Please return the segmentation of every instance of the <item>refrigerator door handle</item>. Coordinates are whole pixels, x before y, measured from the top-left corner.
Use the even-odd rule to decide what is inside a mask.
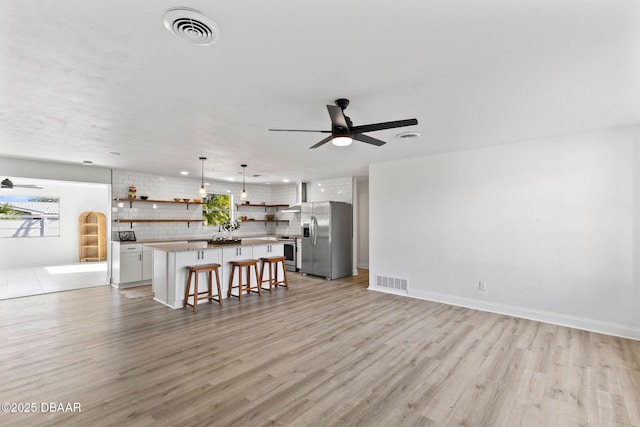
[[[318,226],[317,219],[315,216],[312,219],[314,224],[313,231],[313,244],[315,247],[317,240],[317,230]]]

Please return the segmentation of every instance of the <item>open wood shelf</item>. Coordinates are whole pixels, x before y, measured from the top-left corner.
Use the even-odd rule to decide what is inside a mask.
[[[78,256],[80,262],[91,261],[101,261],[106,260],[107,256],[106,245],[106,216],[100,212],[87,211],[82,213],[78,220]]]
[[[130,223],[133,229],[133,223],[178,223],[182,222],[183,223],[187,223],[188,228],[191,223],[195,223],[199,222],[201,223],[204,221],[201,219],[142,219],[125,219],[119,218],[121,219],[114,219],[114,222],[121,223]]]
[[[243,203],[245,204],[236,204],[236,209],[240,209],[242,207],[259,207],[264,208],[266,213],[268,208],[275,208],[276,210],[280,208],[286,207],[290,206],[286,204],[249,204]]]
[[[204,203],[202,202],[196,202],[192,200],[186,202],[182,200],[181,201],[167,200],[153,200],[149,199],[145,200],[139,199],[120,198],[116,198],[115,201],[122,202],[129,202],[134,203],[132,202],[151,203],[160,203],[183,204],[188,204],[201,205]]]
[[[246,222],[274,222],[278,223],[281,222],[285,223],[284,222],[288,223],[290,221],[288,220],[279,220],[275,219],[271,220],[261,219],[246,219],[248,220],[244,220],[238,221],[243,223]]]
[[[144,222],[201,222],[204,220],[200,219],[116,219],[113,221],[123,223]]]
[[[149,200],[122,198],[116,198],[115,201],[118,202],[129,202],[129,207],[132,208],[134,203],[152,203],[159,204],[157,203],[168,204],[179,204],[186,205],[188,211],[190,205],[203,205],[203,202],[186,201],[180,200],[182,201],[168,200]]]

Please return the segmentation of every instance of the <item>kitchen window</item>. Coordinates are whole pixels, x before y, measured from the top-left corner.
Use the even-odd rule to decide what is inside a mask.
[[[229,222],[233,220],[232,203],[232,195],[228,194],[208,194],[203,202],[203,219],[205,226],[218,226]]]

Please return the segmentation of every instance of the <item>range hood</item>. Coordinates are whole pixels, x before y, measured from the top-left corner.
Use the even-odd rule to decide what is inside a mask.
[[[301,182],[297,184],[296,191],[296,200],[294,204],[286,208],[281,210],[281,212],[301,212],[301,204],[306,201],[307,196],[306,189],[306,183]]]

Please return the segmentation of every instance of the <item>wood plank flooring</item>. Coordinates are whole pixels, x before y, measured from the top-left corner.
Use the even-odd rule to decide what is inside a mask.
[[[201,304],[196,315],[190,310],[172,310],[148,298],[128,299],[110,286],[0,301],[0,402],[80,402],[81,413],[0,413],[0,426],[62,425],[67,426],[151,426],[545,426],[640,426],[640,342],[441,304],[367,291],[368,277],[365,270],[359,276],[328,282],[322,279],[290,274],[290,289],[224,301],[224,306]]]

